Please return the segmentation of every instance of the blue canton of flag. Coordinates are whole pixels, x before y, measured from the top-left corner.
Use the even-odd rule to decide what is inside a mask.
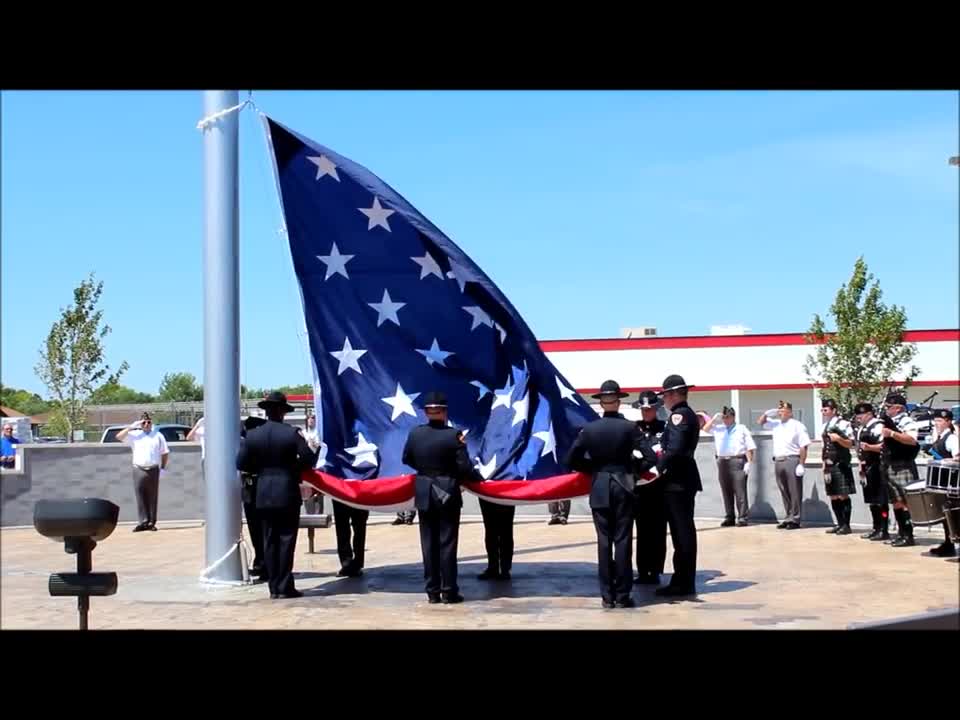
[[[455,244],[387,184],[360,165],[266,118],[293,264],[301,290],[314,370],[318,429],[323,443],[317,468],[339,477],[363,479],[411,473],[400,459],[409,430],[427,421],[421,405],[427,392],[438,389],[448,394],[450,423],[465,432],[468,451],[485,479],[543,478],[566,472],[560,463],[580,428],[598,416],[549,361],[521,316],[483,271]]]

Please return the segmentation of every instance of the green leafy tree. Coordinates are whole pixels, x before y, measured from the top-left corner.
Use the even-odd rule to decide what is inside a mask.
[[[37,415],[45,412],[49,410],[51,406],[49,402],[44,400],[38,395],[25,390],[14,388],[4,386],[0,383],[0,405],[16,410],[28,416]]]
[[[71,426],[63,412],[59,408],[52,411],[46,423],[43,425],[41,435],[45,437],[65,437],[72,440],[72,430]]]
[[[115,382],[102,385],[93,392],[89,399],[89,404],[100,405],[139,404],[153,403],[157,401],[153,395],[139,391]]]
[[[95,387],[102,383],[116,383],[129,366],[124,361],[116,372],[111,374],[104,357],[104,339],[110,332],[109,326],[102,324],[102,311],[96,308],[102,293],[103,283],[94,281],[93,273],[74,290],[74,303],[66,308],[61,308],[61,316],[53,325],[40,351],[40,361],[35,367],[35,373],[47,387],[66,424],[68,440],[73,441],[73,430],[81,427],[85,420],[85,406]]]
[[[186,372],[179,372],[165,374],[159,388],[158,399],[163,402],[199,401],[203,399],[203,388],[198,383],[194,375]]]
[[[816,314],[805,340],[816,345],[812,355],[808,356],[803,368],[811,382],[827,384],[821,393],[836,400],[847,413],[856,404],[862,402],[880,403],[890,382],[902,379],[902,386],[905,390],[919,374],[919,368],[909,364],[917,353],[916,345],[902,342],[908,318],[903,307],[883,304],[880,284],[869,271],[866,263],[861,256],[856,262],[850,280],[841,286],[829,310],[836,330],[828,333],[825,321]]]

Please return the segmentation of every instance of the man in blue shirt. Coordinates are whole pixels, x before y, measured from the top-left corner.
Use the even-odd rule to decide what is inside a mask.
[[[16,453],[16,449],[15,445],[21,443],[21,440],[13,436],[13,425],[4,425],[2,433],[0,437],[0,467],[11,469],[15,467]]]

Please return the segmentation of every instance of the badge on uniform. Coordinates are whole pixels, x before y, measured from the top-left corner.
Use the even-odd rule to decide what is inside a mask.
[[[678,425],[684,420],[683,415],[678,413],[671,414],[671,421],[674,425]]]

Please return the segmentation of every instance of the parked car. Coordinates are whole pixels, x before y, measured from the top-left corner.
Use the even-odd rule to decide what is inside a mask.
[[[155,429],[163,435],[167,442],[184,442],[191,428],[189,426],[178,424],[156,424]],[[104,443],[117,442],[116,435],[128,425],[114,425],[105,429],[100,442]]]

